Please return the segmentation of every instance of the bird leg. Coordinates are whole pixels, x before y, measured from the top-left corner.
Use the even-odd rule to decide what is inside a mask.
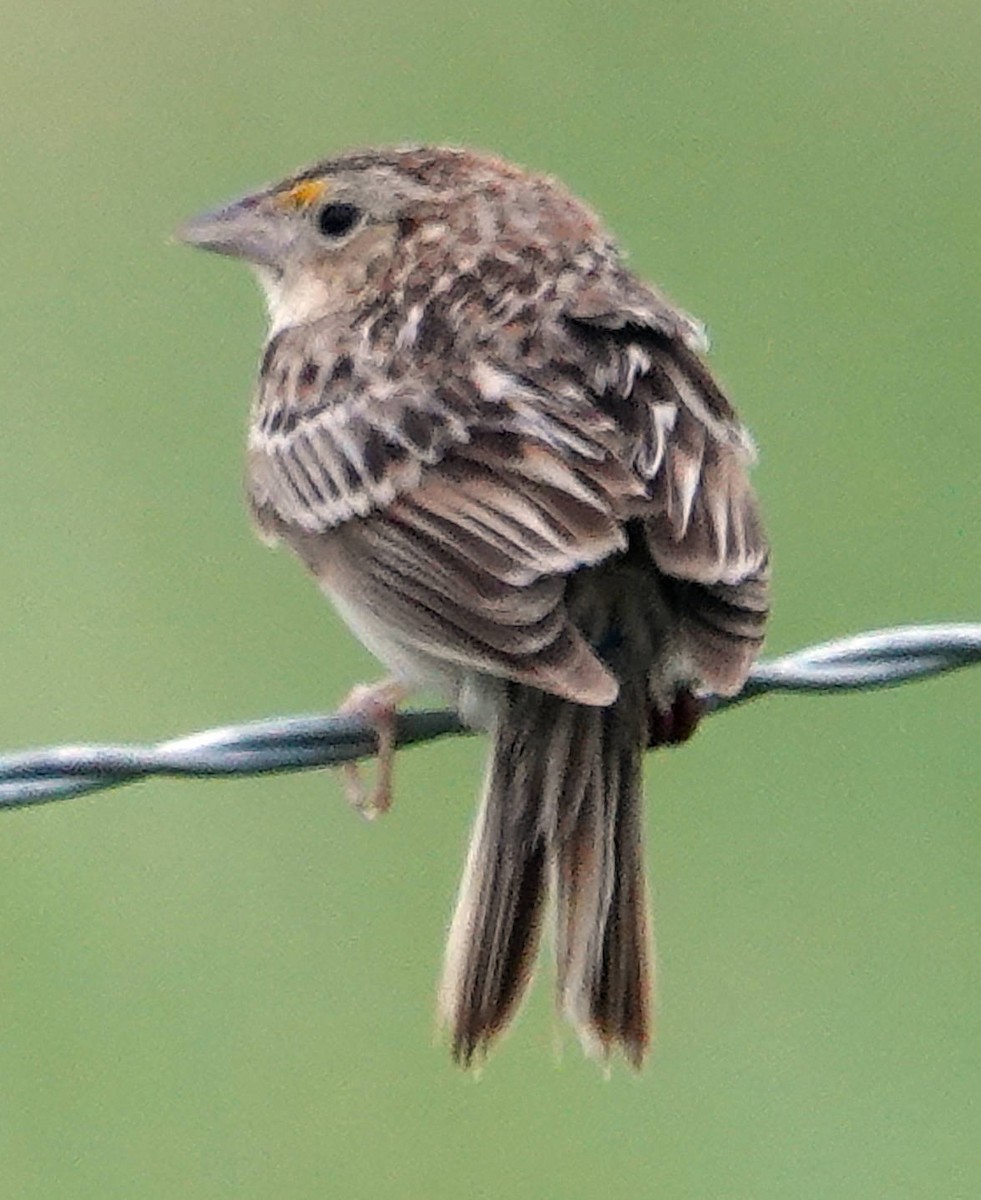
[[[398,706],[407,694],[405,688],[395,680],[387,679],[373,684],[355,686],[338,708],[339,715],[354,717],[363,721],[375,732],[377,739],[377,766],[374,785],[369,792],[365,789],[357,763],[345,763],[342,767],[346,794],[350,804],[367,819],[371,820],[389,809],[392,799],[392,777],[396,743]]]

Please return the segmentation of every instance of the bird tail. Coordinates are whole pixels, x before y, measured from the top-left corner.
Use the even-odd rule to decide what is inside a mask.
[[[453,1056],[465,1066],[482,1057],[491,1041],[509,1022],[530,980],[549,883],[555,889],[558,1002],[588,1051],[606,1058],[618,1047],[633,1066],[641,1066],[649,1040],[649,938],[642,844],[642,751],[647,739],[647,701],[642,678],[623,684],[616,702],[605,708],[582,705],[520,684],[509,684],[496,721],[487,778],[449,935],[439,1001],[440,1016],[451,1032]]]

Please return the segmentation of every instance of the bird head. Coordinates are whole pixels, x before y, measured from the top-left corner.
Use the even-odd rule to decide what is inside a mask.
[[[273,327],[294,324],[344,309],[354,297],[362,298],[369,281],[382,277],[391,263],[399,237],[399,224],[413,199],[394,170],[380,155],[326,161],[190,220],[177,231],[178,241],[246,261],[255,271],[265,293]]]
[[[410,147],[400,149],[356,151],[320,163],[187,222],[176,234],[185,243],[245,260],[255,269],[266,295],[273,329],[352,310],[382,295],[401,295],[410,276],[427,279],[439,292],[439,277],[478,276],[488,261],[496,263],[499,284],[510,272],[524,273],[535,264],[547,274],[550,260],[569,260],[586,238],[597,232],[593,215],[551,180],[529,174],[495,157],[452,148]]]

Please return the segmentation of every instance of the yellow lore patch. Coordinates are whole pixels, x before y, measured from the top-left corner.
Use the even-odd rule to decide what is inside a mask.
[[[288,190],[280,194],[276,198],[277,203],[285,207],[297,209],[305,208],[310,206],[322,198],[329,191],[329,184],[323,179],[307,179],[298,183]]]

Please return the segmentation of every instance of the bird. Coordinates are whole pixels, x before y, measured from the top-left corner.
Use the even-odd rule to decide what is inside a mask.
[[[528,987],[544,924],[553,925],[557,1004],[590,1056],[642,1066],[651,1042],[653,953],[644,856],[644,750],[687,739],[697,726],[703,695],[738,693],[761,647],[769,608],[769,549],[749,472],[756,456],[753,440],[706,364],[705,327],[633,272],[598,216],[557,180],[467,147],[413,145],[344,151],[191,220],[177,234],[187,244],[243,260],[253,268],[265,297],[269,323],[251,410],[246,459],[246,500],[259,535],[294,551],[353,632],[390,673],[383,682],[355,689],[343,709],[365,717],[378,732],[380,763],[371,811],[389,806],[397,706],[417,688],[437,688],[467,724],[489,733],[488,765],[446,947],[437,1005],[454,1057],[463,1067],[478,1065],[511,1021]]]

